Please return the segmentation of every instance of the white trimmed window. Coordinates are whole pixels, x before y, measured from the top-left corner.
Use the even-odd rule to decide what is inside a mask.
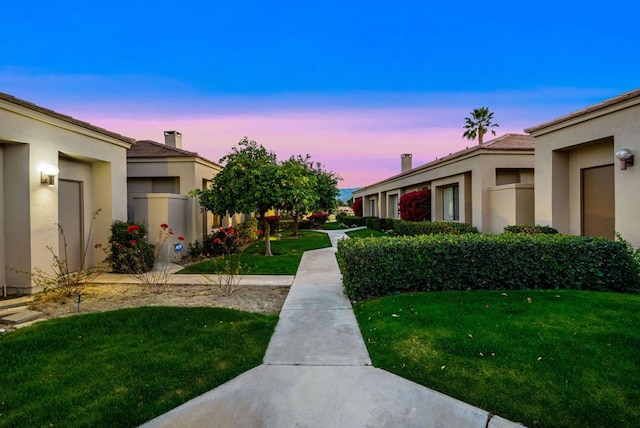
[[[443,207],[443,220],[450,221],[457,221],[460,219],[459,212],[459,187],[456,183],[455,185],[447,186],[442,189]]]
[[[376,201],[373,199],[372,199],[369,201],[370,205],[370,209],[369,216],[373,216],[377,215],[375,213]]]

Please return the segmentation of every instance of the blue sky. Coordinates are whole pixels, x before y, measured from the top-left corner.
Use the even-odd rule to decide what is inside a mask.
[[[640,10],[638,2],[522,2],[326,1],[315,5],[303,2],[213,1],[127,1],[93,2],[36,0],[3,4],[3,23],[0,27],[0,90],[18,97],[135,138],[161,140],[163,130],[176,129],[183,133],[184,148],[216,161],[246,134],[282,157],[305,152],[345,178],[340,187],[364,186],[398,172],[401,153],[414,153],[414,166],[474,143],[461,139],[464,118],[474,108],[487,105],[494,113],[500,132],[515,132],[639,87],[640,65],[640,37],[636,23]]]

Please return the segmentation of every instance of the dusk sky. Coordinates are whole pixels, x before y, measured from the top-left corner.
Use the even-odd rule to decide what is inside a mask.
[[[0,30],[0,91],[134,138],[163,142],[163,130],[177,130],[183,134],[183,148],[217,162],[245,135],[285,158],[293,154],[307,154],[343,177],[340,188],[365,186],[400,172],[400,154],[412,152],[414,167],[475,143],[462,138],[464,119],[472,109],[487,105],[495,114],[498,134],[516,132],[640,87],[640,35],[637,24],[640,2],[615,0],[606,2],[562,1],[511,2],[347,1],[299,2],[269,1],[123,1],[95,2],[35,0],[3,3]]]

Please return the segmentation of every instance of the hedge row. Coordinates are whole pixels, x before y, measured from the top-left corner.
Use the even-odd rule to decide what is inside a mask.
[[[411,236],[437,234],[453,234],[478,233],[477,228],[465,223],[450,222],[446,221],[434,222],[428,221],[414,222],[391,218],[381,218],[373,216],[369,217],[345,216],[337,218],[348,226],[365,226],[371,229],[385,232],[392,231],[395,236]]]
[[[422,235],[445,234],[453,234],[457,235],[462,234],[478,234],[477,228],[469,224],[463,223],[445,221],[429,222],[431,221],[411,222],[399,220],[395,219],[393,222],[392,230],[396,236],[415,236]]]
[[[604,239],[576,236],[511,234],[495,235],[467,234],[463,235],[435,235],[394,238],[370,238],[339,241],[337,257],[342,273],[345,293],[351,300],[360,300],[382,296],[404,291],[516,289],[573,289],[628,292],[639,287],[638,268],[624,244]]]

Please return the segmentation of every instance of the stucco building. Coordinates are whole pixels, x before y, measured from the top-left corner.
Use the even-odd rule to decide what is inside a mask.
[[[30,276],[15,271],[30,272],[38,268],[49,272],[53,262],[52,253],[47,248],[64,257],[64,241],[59,233],[57,223],[63,228],[67,246],[67,260],[71,270],[80,270],[83,250],[87,244],[86,266],[98,265],[104,258],[104,254],[94,247],[94,243],[106,243],[110,234],[110,225],[114,219],[127,219],[126,184],[126,152],[134,140],[0,92],[0,287],[6,286],[8,294],[27,294],[37,290]],[[101,210],[95,221],[91,237],[89,231],[92,215],[97,209]]]
[[[540,224],[549,225],[566,234],[601,236],[613,239],[616,231],[636,247],[640,246],[640,165],[632,165],[633,157],[622,163],[617,156],[624,157],[640,153],[640,93],[639,89],[525,130],[535,139],[535,221]]]
[[[182,135],[176,131],[165,131],[165,144],[147,140],[138,141],[127,152],[127,173],[128,217],[129,221],[146,221],[149,226],[150,239],[154,238],[154,231],[163,223],[169,224],[176,236],[185,236],[185,242],[202,241],[204,235],[211,233],[213,227],[219,227],[222,223],[221,219],[209,212],[203,213],[197,199],[187,194],[194,189],[206,189],[210,184],[212,178],[221,170],[221,166],[192,152],[182,149]]]
[[[488,142],[471,147],[415,168],[411,164],[411,155],[405,153],[401,158],[401,173],[353,192],[354,200],[360,197],[363,201],[363,215],[390,218],[399,218],[398,205],[401,195],[426,188],[431,190],[431,212],[433,221],[456,221],[468,223],[487,233],[501,233],[505,225],[532,223],[534,218],[534,140],[529,136],[517,134],[506,134]]]

